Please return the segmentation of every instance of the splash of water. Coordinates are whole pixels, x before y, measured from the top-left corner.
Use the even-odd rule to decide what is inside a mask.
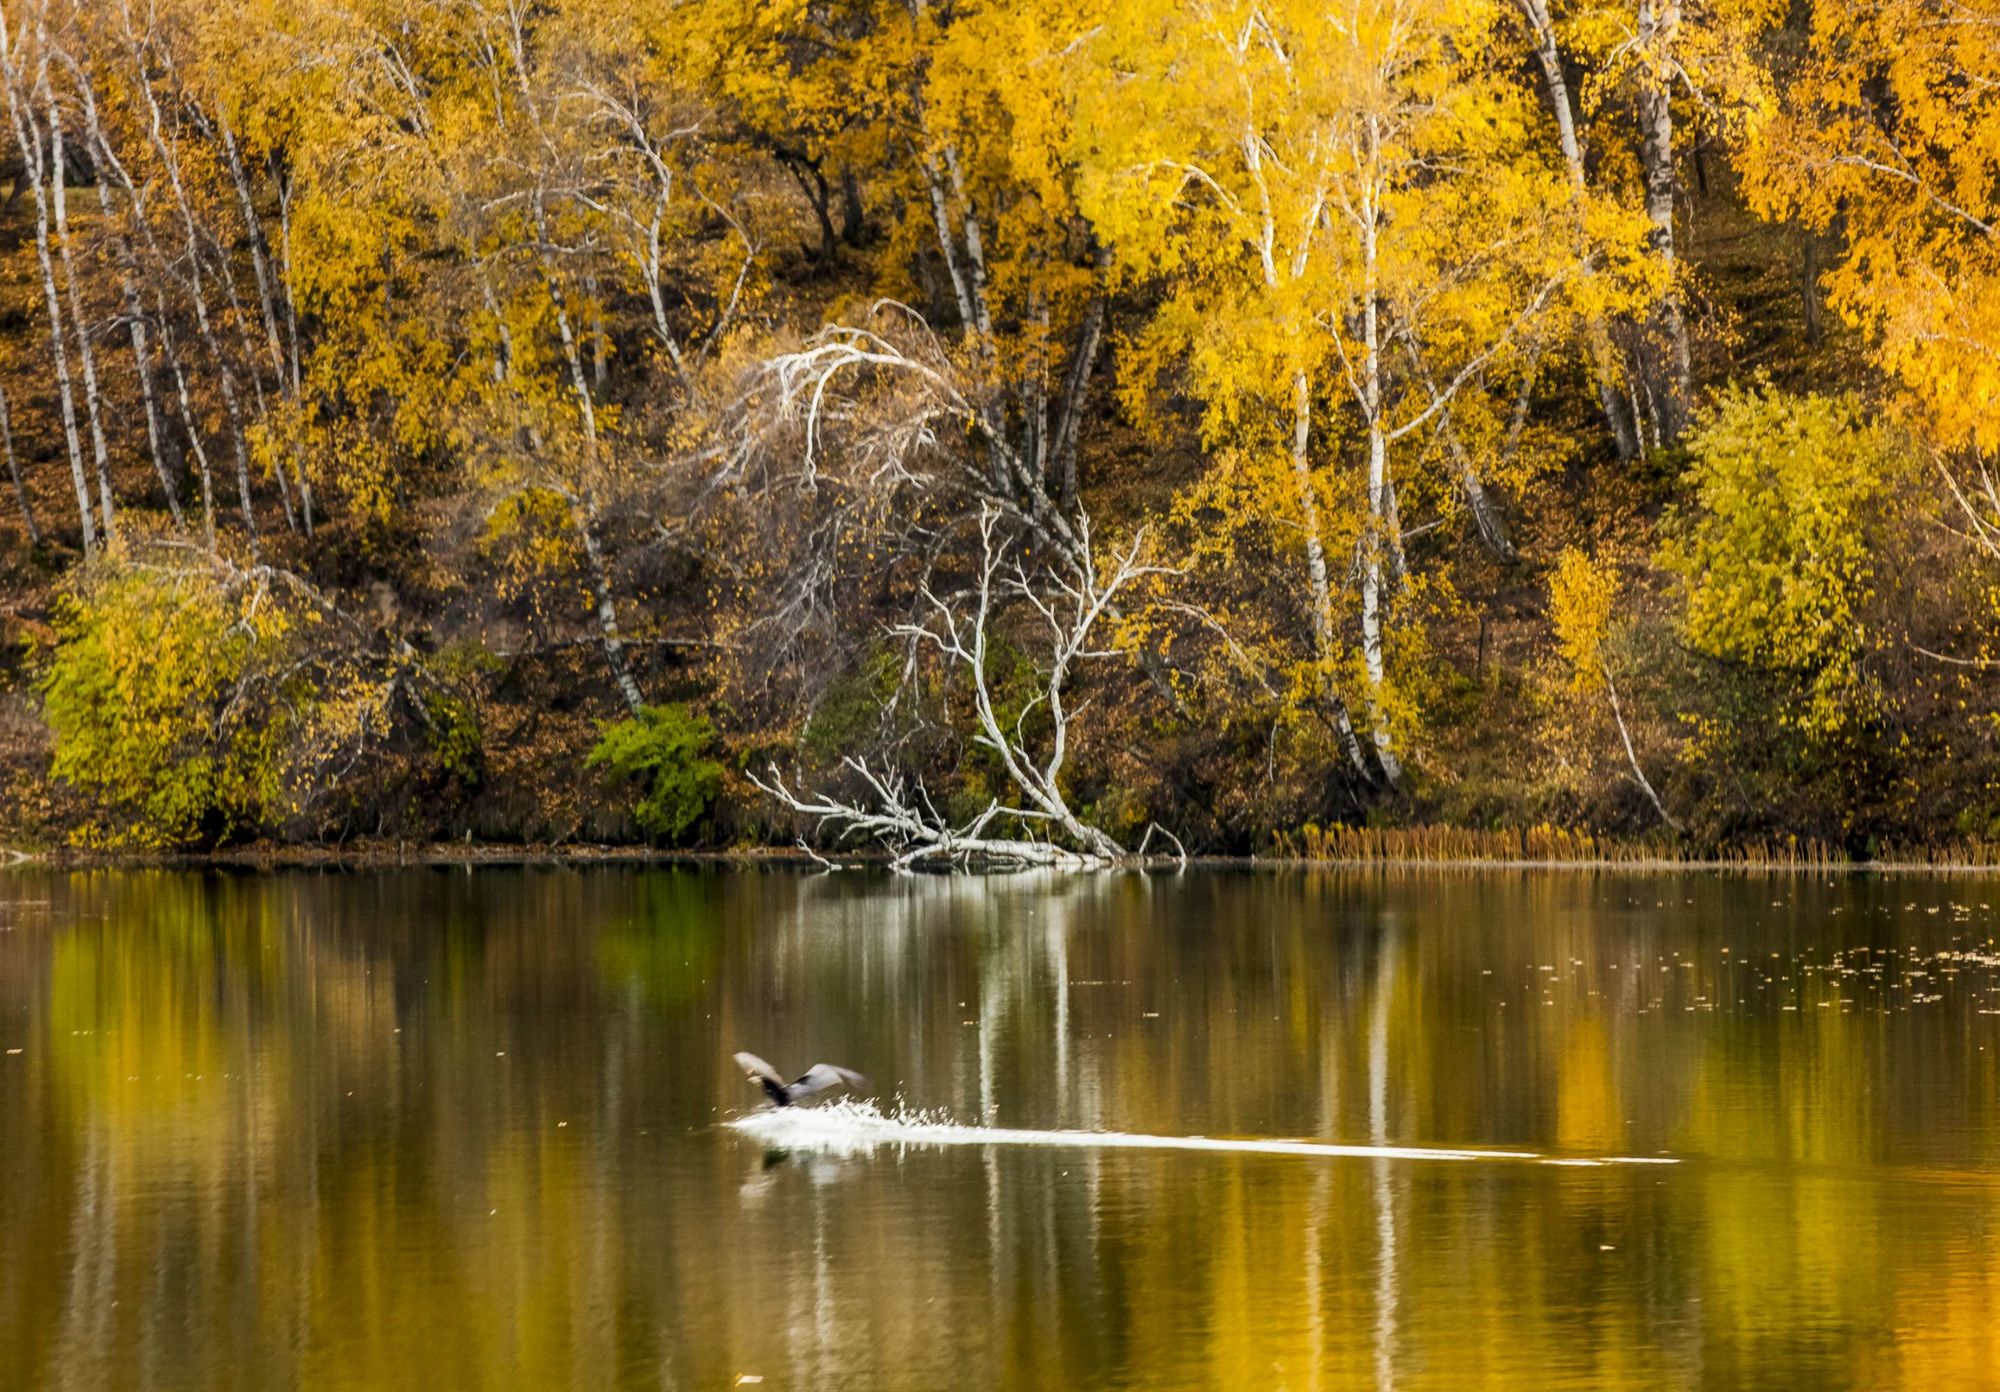
[[[946,1112],[915,1110],[900,1105],[888,1113],[869,1100],[844,1099],[818,1107],[799,1106],[758,1111],[730,1120],[729,1127],[772,1148],[841,1157],[866,1155],[877,1151],[972,1146],[1013,1146],[1208,1152],[1318,1158],[1361,1158],[1381,1160],[1533,1163],[1573,1167],[1679,1163],[1672,1157],[1609,1156],[1605,1157],[1552,1156],[1533,1151],[1354,1144],[1298,1139],[1235,1138],[1073,1130],[1043,1130],[959,1125]]]

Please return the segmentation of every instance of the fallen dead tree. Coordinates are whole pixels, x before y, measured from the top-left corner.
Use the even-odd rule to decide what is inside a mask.
[[[972,741],[994,754],[1018,797],[1011,803],[993,799],[981,812],[956,825],[942,815],[922,782],[849,756],[840,763],[863,789],[856,798],[794,789],[773,765],[756,785],[840,843],[862,838],[891,850],[895,867],[982,864],[1087,868],[1111,865],[1140,858],[1071,808],[1061,783],[1079,710],[1068,702],[1069,686],[1081,662],[1121,655],[1094,636],[1120,592],[1142,578],[1171,572],[1143,560],[1146,533],[1142,528],[1103,574],[1093,558],[1088,518],[1079,514],[1075,565],[1034,579],[999,533],[1001,511],[988,504],[980,514],[981,561],[968,596],[942,597],[926,584],[921,593],[925,622],[893,625],[891,634],[935,653],[969,686],[975,725]],[[988,667],[992,630],[999,606],[1011,602],[1028,608],[1046,634],[1046,665],[1038,668],[1039,688],[1009,725],[997,711]],[[1048,731],[1039,741],[1026,734],[1030,715],[1045,712]]]

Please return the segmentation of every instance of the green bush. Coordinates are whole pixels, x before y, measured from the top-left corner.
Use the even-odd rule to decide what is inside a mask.
[[[710,809],[721,789],[723,767],[705,756],[716,738],[711,720],[681,704],[643,707],[637,716],[606,724],[586,766],[605,769],[615,783],[638,790],[641,796],[632,813],[636,822],[650,837],[675,842]]]
[[[484,733],[476,707],[465,697],[452,691],[429,691],[420,696],[425,716],[424,723],[428,744],[442,771],[468,785],[478,785],[484,773]]]
[[[1872,714],[1878,698],[1864,663],[1870,635],[1863,615],[1873,595],[1879,513],[1902,463],[1896,441],[1853,396],[1792,395],[1767,387],[1721,391],[1689,439],[1692,464],[1685,478],[1692,502],[1676,519],[1659,559],[1686,582],[1684,632],[1694,650],[1783,679],[1795,690],[1776,715],[1816,740],[1835,739]]]
[[[202,571],[169,577],[105,567],[59,600],[55,623],[57,642],[41,680],[45,718],[56,739],[52,774],[100,801],[108,824],[81,837],[162,847],[215,842],[259,821],[265,808],[283,801],[282,757],[292,733],[281,702],[246,702],[245,680],[267,646],[281,642],[286,618],[274,607],[256,608]]]
[[[884,713],[900,684],[904,655],[891,645],[879,644],[868,651],[855,669],[833,680],[818,699],[802,733],[801,746],[822,763],[833,764],[842,756],[869,751],[884,737]]]

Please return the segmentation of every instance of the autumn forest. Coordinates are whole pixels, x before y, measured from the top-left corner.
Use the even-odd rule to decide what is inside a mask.
[[[1065,0],[4,0],[0,156],[0,839],[26,846],[167,850],[413,841],[879,849],[907,863],[1108,862],[1136,853],[1331,854],[1383,835],[1409,846],[1643,847],[1688,856],[1810,846],[1834,856],[1981,855],[2000,828],[2000,2],[1988,0],[1379,0]]]

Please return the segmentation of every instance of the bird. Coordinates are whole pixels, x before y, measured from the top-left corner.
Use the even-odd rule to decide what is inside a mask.
[[[738,1052],[733,1055],[735,1063],[745,1070],[749,1080],[761,1087],[768,1098],[778,1107],[788,1106],[832,1088],[844,1086],[858,1091],[867,1087],[867,1080],[859,1074],[845,1068],[825,1063],[817,1063],[789,1085],[771,1065],[756,1055],[746,1052]]]

